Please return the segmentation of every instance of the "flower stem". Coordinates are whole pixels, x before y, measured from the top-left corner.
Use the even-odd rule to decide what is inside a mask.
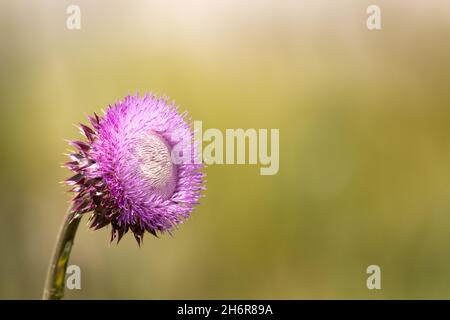
[[[61,226],[57,237],[57,241],[51,258],[43,294],[43,300],[61,300],[64,294],[66,269],[73,244],[74,244],[74,239],[81,217],[73,212],[69,209]]]

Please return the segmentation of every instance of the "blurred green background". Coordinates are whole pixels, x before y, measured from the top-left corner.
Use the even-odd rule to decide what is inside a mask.
[[[74,124],[130,93],[147,91],[170,96],[206,128],[280,128],[280,172],[273,176],[259,176],[259,165],[214,165],[207,168],[208,190],[192,218],[171,236],[146,237],[140,249],[130,234],[118,245],[109,243],[109,230],[91,231],[82,222],[70,262],[81,266],[82,290],[66,291],[66,297],[74,299],[228,298],[450,298],[450,3],[443,1],[226,1],[5,1],[0,6],[0,298],[39,299],[52,247],[70,196],[59,183],[70,174],[60,167],[68,145],[63,139],[80,137]],[[366,27],[366,7],[373,2],[382,8],[382,31],[369,31]],[[382,291],[366,289],[366,267],[374,263],[382,267]],[[81,30],[66,29],[66,8],[70,3],[81,6]]]

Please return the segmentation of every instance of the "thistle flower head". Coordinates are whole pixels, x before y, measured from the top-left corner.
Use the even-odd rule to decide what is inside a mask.
[[[80,124],[80,129],[87,141],[69,141],[76,150],[69,154],[70,161],[64,165],[76,174],[65,181],[76,194],[73,200],[72,211],[79,216],[88,212],[92,212],[89,219],[91,228],[98,229],[111,224],[111,241],[120,239],[131,229],[139,245],[146,230],[153,235],[170,231],[188,217],[193,208],[198,202],[204,188],[202,166],[194,161],[173,161],[174,148],[178,152],[193,155],[193,133],[185,113],[179,114],[174,104],[169,104],[167,99],[158,98],[152,95],[140,96],[136,95],[126,97],[113,106],[109,106],[102,118],[96,114],[89,118],[91,126]]]

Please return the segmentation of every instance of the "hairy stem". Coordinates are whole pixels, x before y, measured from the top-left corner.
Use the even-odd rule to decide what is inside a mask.
[[[61,300],[64,294],[65,282],[65,276],[69,258],[74,241],[75,236],[81,217],[73,213],[69,209],[61,226],[58,234],[56,243],[50,262],[43,294],[43,300]]]

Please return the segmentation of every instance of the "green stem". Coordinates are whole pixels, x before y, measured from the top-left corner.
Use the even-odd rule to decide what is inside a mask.
[[[65,276],[69,258],[74,241],[74,239],[81,217],[73,213],[69,210],[67,213],[59,231],[56,244],[52,255],[48,271],[43,294],[43,300],[58,300],[63,298],[65,285]]]

